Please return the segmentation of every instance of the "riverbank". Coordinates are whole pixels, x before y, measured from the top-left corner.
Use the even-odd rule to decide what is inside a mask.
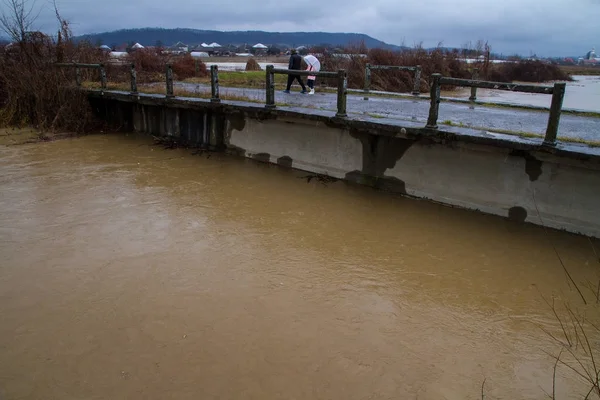
[[[74,136],[74,134],[68,133],[42,132],[32,127],[24,127],[20,128],[16,127],[11,127],[7,128],[0,128],[0,145],[8,146],[42,142],[66,138]]]
[[[596,76],[600,76],[600,67],[582,66],[560,66],[561,70],[562,70],[570,75],[577,75]]]
[[[77,137],[86,135],[88,133],[92,133],[94,132],[81,133],[77,133],[65,131],[41,131],[34,127],[26,126],[24,127],[8,127],[0,128],[0,145],[5,146],[15,146],[47,142]],[[94,131],[95,132],[103,132],[102,130]]]

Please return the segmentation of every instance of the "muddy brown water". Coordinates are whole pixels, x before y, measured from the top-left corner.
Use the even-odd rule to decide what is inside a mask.
[[[552,251],[552,242],[590,302],[593,298],[590,282],[598,282],[600,268],[589,239],[424,202],[402,198],[339,182],[327,185],[302,179],[303,173],[222,155],[191,155],[192,150],[162,150],[143,137],[107,134],[45,143],[0,148],[0,399],[480,399],[483,380],[486,398],[543,398],[552,390],[553,358],[561,346],[548,336],[562,337],[559,325],[543,298],[557,297],[556,304],[566,303],[598,323],[597,305],[583,306]],[[590,386],[562,365],[556,373],[557,399],[582,398]],[[588,330],[592,347],[597,348],[599,336]]]

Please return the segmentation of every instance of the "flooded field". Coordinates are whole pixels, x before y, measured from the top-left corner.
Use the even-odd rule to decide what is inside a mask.
[[[245,71],[246,62],[215,62],[207,61],[205,63],[208,69],[212,65],[217,65],[220,71]],[[265,61],[266,62],[258,62],[259,66],[264,70],[266,69],[267,65],[274,65],[275,68],[280,68],[285,69],[289,66],[287,62],[283,63],[277,63]]]
[[[218,154],[191,154],[193,150],[164,150],[145,138],[112,134],[0,148],[0,399],[481,399],[482,383],[486,399],[544,399],[553,389],[553,367],[565,335],[549,304],[554,296],[559,317],[569,320],[563,305],[568,302],[575,314],[598,325],[600,318],[595,298],[600,272],[596,250],[598,241],[415,200],[406,199],[339,182],[326,185],[305,178],[303,173]],[[556,399],[582,399],[592,386],[565,365],[558,364],[555,381]],[[577,370],[593,367],[567,322],[565,330],[581,365],[565,350],[560,358]],[[553,244],[589,303],[586,307],[557,259]],[[600,334],[587,323],[583,324],[594,352],[599,346]]]
[[[563,107],[567,109],[572,109],[593,112],[600,112],[600,76],[573,76],[574,81],[567,84]],[[478,89],[477,94],[477,99],[481,101],[499,103],[530,106],[549,107],[551,102],[551,95],[545,95],[514,92],[484,89]],[[460,91],[460,97],[464,98],[468,98],[471,89],[464,89]],[[552,85],[550,82],[543,85]],[[458,97],[455,94],[450,97]]]

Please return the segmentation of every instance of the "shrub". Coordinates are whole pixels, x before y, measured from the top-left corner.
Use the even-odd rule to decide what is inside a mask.
[[[147,49],[140,49],[130,53],[127,57],[127,61],[134,64],[137,74],[138,83],[155,82],[155,81],[164,80],[165,69],[167,60],[166,57],[157,50]]]
[[[177,58],[172,62],[172,66],[176,79],[182,80],[196,76],[207,76],[208,72],[205,64],[201,60],[197,60],[193,58],[189,53],[185,55]]]
[[[335,71],[339,69],[345,69],[348,74],[348,84],[350,88],[360,89],[364,87],[366,62],[372,65],[416,66],[421,65],[421,76],[420,89],[422,93],[429,90],[430,77],[434,73],[439,73],[448,77],[467,79],[472,77],[471,68],[478,68],[480,72],[480,79],[491,80],[503,82],[522,81],[533,82],[544,82],[556,80],[571,80],[570,76],[563,71],[556,65],[543,63],[539,61],[522,61],[514,63],[491,64],[487,58],[476,64],[470,65],[463,61],[458,50],[447,50],[439,47],[429,51],[419,46],[414,48],[401,51],[393,51],[381,49],[371,49],[367,54],[367,58],[357,55],[357,49],[346,49],[346,55],[342,57],[325,54],[321,56],[322,70],[327,71]],[[412,90],[414,76],[413,72],[392,70],[372,70],[371,77],[371,89],[398,92],[408,92]],[[335,79],[322,79],[320,83],[333,86],[337,85]],[[449,90],[455,87],[444,85],[443,89]]]
[[[72,68],[60,68],[53,65],[56,61],[101,62],[101,55],[86,43],[75,43],[70,40],[70,33],[65,23],[56,41],[40,33],[27,36],[0,54],[0,123],[4,125],[31,125],[41,130],[64,130],[74,132],[84,132],[98,127],[85,93],[73,88],[75,73]],[[94,72],[82,70],[82,74],[92,75]]]
[[[413,66],[420,65],[422,70],[420,87],[422,92],[427,91],[430,77],[434,73],[440,73],[446,76],[462,78],[469,78],[471,74],[468,69],[468,65],[460,60],[458,51],[449,51],[439,48],[429,51],[418,46],[412,49],[401,51],[393,51],[381,49],[372,49],[366,53],[366,58],[356,53],[348,54],[344,57],[328,55],[322,57],[322,69],[328,71],[343,69],[347,70],[349,87],[359,89],[364,87],[365,71],[366,64],[377,65],[402,66]],[[371,90],[378,90],[400,92],[408,92],[412,90],[413,86],[414,73],[406,71],[390,70],[373,70],[371,76]],[[331,85],[335,85],[335,81],[331,79],[326,82]],[[353,49],[349,51],[357,51]]]
[[[489,79],[494,81],[509,82],[515,81],[534,82],[546,82],[550,81],[563,80],[568,81],[573,79],[557,65],[544,63],[540,61],[519,61],[511,63],[505,63],[494,66],[489,73]]]

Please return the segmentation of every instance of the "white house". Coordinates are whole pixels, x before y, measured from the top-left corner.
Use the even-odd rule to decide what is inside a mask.
[[[127,52],[123,52],[111,51],[109,54],[110,57],[115,59],[124,58],[128,56],[128,54]]]

